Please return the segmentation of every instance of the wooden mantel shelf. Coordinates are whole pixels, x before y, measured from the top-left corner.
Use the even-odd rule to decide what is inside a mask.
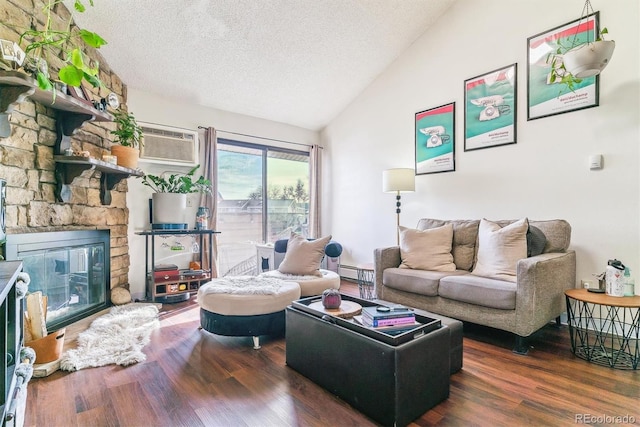
[[[0,71],[0,137],[10,137],[9,117],[8,115],[16,105],[28,97],[35,101],[59,111],[59,124],[62,135],[69,136],[86,121],[113,121],[113,116],[107,112],[98,110],[90,103],[79,100],[59,91],[48,91],[39,88],[36,81],[28,75],[17,71]]]
[[[48,106],[54,109],[81,114],[89,114],[93,116],[95,121],[113,121],[113,116],[107,112],[101,111],[94,108],[93,105],[81,101],[68,95],[56,90],[54,95],[54,91],[48,91],[39,88],[36,81],[26,74],[16,71],[0,71],[0,85],[5,86],[22,87],[27,88],[28,92],[27,96],[33,100]]]
[[[21,102],[28,97],[35,101],[58,111],[56,123],[57,137],[54,149],[55,172],[57,179],[56,196],[59,201],[68,202],[71,198],[71,191],[70,186],[75,178],[79,176],[84,170],[93,169],[101,172],[100,193],[101,203],[108,206],[111,202],[110,191],[123,179],[133,176],[143,176],[143,172],[108,163],[94,158],[77,156],[66,156],[62,155],[71,145],[71,135],[87,121],[111,122],[114,118],[110,113],[96,109],[91,102],[80,100],[56,90],[52,91],[43,90],[38,87],[36,80],[24,73],[16,71],[0,71],[0,137],[8,137],[11,133],[9,122],[9,113]]]
[[[144,175],[141,171],[112,164],[104,161],[89,157],[55,155],[54,160],[56,163],[56,174],[58,183],[58,187],[56,191],[58,199],[65,202],[70,200],[71,194],[69,186],[77,176],[86,170],[90,169],[94,169],[101,172],[100,195],[102,205],[110,205],[111,199],[110,191],[123,179],[133,176],[139,177]]]

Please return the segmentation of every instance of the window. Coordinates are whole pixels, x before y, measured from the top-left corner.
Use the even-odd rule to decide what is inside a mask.
[[[218,229],[221,233],[218,238],[219,275],[229,275],[252,274],[256,271],[256,244],[275,241],[282,238],[288,238],[292,230],[307,236],[308,226],[309,196],[309,157],[308,152],[289,150],[223,139],[218,139]]]

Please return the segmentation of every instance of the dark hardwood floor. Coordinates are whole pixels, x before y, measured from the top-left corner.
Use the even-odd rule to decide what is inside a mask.
[[[34,378],[29,384],[25,426],[352,426],[373,426],[377,424],[285,365],[285,339],[261,337],[262,349],[253,351],[251,338],[217,336],[199,329],[199,311],[194,296],[189,302],[164,305],[161,314],[161,328],[154,332],[150,343],[145,349],[147,361],[128,367],[107,366],[70,373],[59,371],[46,378]],[[591,364],[570,354],[568,327],[551,325],[544,328],[529,341],[532,347],[527,357],[511,353],[512,335],[475,325],[465,325],[463,370],[451,376],[450,398],[414,421],[413,426],[557,426],[581,424],[608,425],[619,424],[614,417],[634,417],[633,425],[640,425],[640,372],[615,370]],[[343,280],[342,292],[357,296],[357,285]]]

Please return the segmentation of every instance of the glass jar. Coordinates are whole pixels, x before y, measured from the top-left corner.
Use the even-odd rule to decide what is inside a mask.
[[[200,206],[196,214],[196,221],[195,226],[196,230],[206,230],[208,229],[208,225],[209,209],[206,207],[204,207]]]

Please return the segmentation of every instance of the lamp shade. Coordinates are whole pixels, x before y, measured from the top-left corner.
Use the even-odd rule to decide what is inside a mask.
[[[411,192],[415,191],[415,172],[413,168],[394,168],[394,169],[383,170],[383,192]]]

